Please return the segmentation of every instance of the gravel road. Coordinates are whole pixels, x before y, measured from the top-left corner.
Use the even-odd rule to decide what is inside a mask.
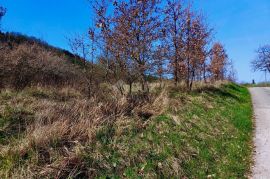
[[[270,179],[270,88],[251,88],[249,89],[252,95],[253,105],[254,106],[255,118],[256,122],[255,123],[256,126],[254,139],[255,149],[254,161],[255,161],[253,169],[253,173],[252,178],[257,179]]]

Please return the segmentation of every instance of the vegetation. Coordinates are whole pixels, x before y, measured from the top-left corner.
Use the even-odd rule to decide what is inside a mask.
[[[252,67],[254,71],[257,71],[270,72],[270,45],[266,45],[261,47],[257,50],[257,54],[258,54],[256,58],[252,62]]]
[[[28,177],[86,178],[90,177],[113,178],[153,178],[162,177],[169,178],[174,177],[187,178],[245,178],[248,174],[251,161],[252,113],[250,97],[246,88],[229,83],[216,86],[199,86],[191,93],[183,93],[170,85],[165,90],[161,90],[158,86],[151,89],[154,96],[150,99],[141,99],[140,103],[133,101],[131,106],[131,101],[135,99],[110,99],[96,107],[94,100],[85,100],[80,92],[69,89],[58,90],[41,88],[29,88],[19,92],[7,90],[1,92],[0,116],[1,145],[0,154],[1,178]]]
[[[99,139],[101,144],[101,148],[106,150],[101,152],[101,156],[112,156],[107,160],[109,167],[100,173],[103,177],[110,176],[120,177],[125,176],[129,178],[136,177],[157,178],[162,177],[169,178],[173,177],[182,178],[245,178],[251,161],[251,140],[252,126],[251,117],[252,113],[250,105],[249,95],[247,89],[232,85],[226,85],[219,88],[214,88],[205,92],[199,93],[195,92],[191,95],[170,92],[170,96],[169,103],[179,103],[179,105],[169,105],[168,109],[160,115],[149,120],[145,121],[141,130],[137,122],[129,121],[119,130],[119,126],[115,125],[113,129],[114,136],[109,135],[109,142],[102,129]],[[185,100],[185,105],[180,103]],[[104,138],[107,139],[104,143]],[[86,154],[92,156],[91,154]]]
[[[243,178],[247,177],[251,161],[251,152],[252,114],[250,98],[247,89],[230,82],[234,80],[234,72],[225,49],[221,43],[214,43],[211,49],[212,29],[208,27],[202,15],[193,10],[190,4],[180,1],[164,0],[165,8],[161,8],[161,1],[122,0],[112,1],[92,1],[95,18],[95,27],[91,27],[86,35],[79,35],[68,40],[73,53],[49,45],[41,40],[16,33],[0,33],[0,178]],[[0,6],[0,21],[7,11]]]
[[[93,10],[95,14],[94,22],[97,26],[91,27],[87,36],[80,36],[70,39],[69,43],[74,53],[82,56],[89,61],[100,65],[103,69],[105,73],[103,78],[106,82],[116,84],[119,80],[129,85],[129,93],[132,92],[133,83],[140,83],[142,92],[149,92],[147,76],[155,76],[162,80],[169,76],[173,78],[176,86],[183,82],[186,84],[186,90],[191,91],[195,81],[204,81],[206,82],[220,80],[220,77],[214,77],[218,74],[224,79],[235,80],[234,69],[228,59],[226,51],[221,43],[216,43],[213,48],[219,46],[220,51],[210,48],[212,36],[212,29],[208,27],[205,18],[200,14],[192,9],[191,5],[182,1],[176,1],[166,0],[162,3],[159,1],[110,1],[105,0],[101,1],[92,1]],[[90,74],[94,74],[92,69],[88,69]],[[215,54],[219,52],[223,54]]]
[[[77,56],[70,52],[66,50],[51,46],[46,42],[35,37],[31,36],[27,36],[27,35],[16,32],[9,32],[3,33],[4,32],[0,33],[0,42],[2,43],[1,46],[9,46],[9,48],[14,48],[19,45],[21,44],[36,45],[40,46],[41,47],[45,50],[55,54],[59,56],[62,56],[65,60],[81,66],[83,63],[83,59],[77,55]]]
[[[215,43],[211,49],[212,29],[208,27],[205,18],[199,13],[194,10],[190,4],[183,1],[176,1],[166,0],[162,3],[158,1],[110,1],[104,0],[102,1],[92,1],[93,11],[95,15],[93,20],[96,25],[89,28],[87,36],[82,35],[69,39],[69,44],[74,55],[67,51],[52,47],[46,43],[33,37],[29,37],[16,33],[0,33],[1,57],[2,61],[0,68],[0,87],[4,88],[8,87],[20,90],[26,87],[38,85],[63,86],[75,86],[83,92],[90,98],[95,96],[102,83],[108,83],[117,87],[122,95],[131,95],[135,84],[141,83],[141,92],[149,94],[149,78],[159,78],[160,83],[167,78],[173,77],[176,86],[184,82],[188,91],[192,90],[195,81],[213,82],[219,80],[234,80],[234,72],[225,50],[221,43]],[[123,94],[125,83],[129,86],[128,94]],[[6,10],[2,8],[1,17],[5,15]]]
[[[33,37],[30,37],[16,33],[0,33],[0,49],[1,53],[0,56],[1,60],[0,69],[0,88],[8,87],[18,89],[22,89],[29,86],[38,85],[64,86],[70,85],[74,86],[79,84],[83,86],[84,82],[82,74],[82,65],[83,60],[78,56],[74,55],[67,51],[56,48],[49,45],[44,42]]]

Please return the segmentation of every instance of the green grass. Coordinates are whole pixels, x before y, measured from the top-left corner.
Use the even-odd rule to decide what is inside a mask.
[[[94,145],[89,145],[83,156],[89,167],[98,168],[97,175],[101,178],[120,178],[124,177],[131,178],[236,178],[247,178],[251,163],[252,115],[250,96],[247,89],[233,84],[225,85],[221,88],[212,88],[205,91],[195,92],[191,94],[180,93],[175,91],[171,93],[172,100],[180,100],[185,101],[184,105],[175,110],[174,107],[168,108],[167,112],[144,123],[141,121],[130,121],[123,129],[116,125],[112,127],[101,129],[97,136],[98,142]],[[101,157],[97,160],[94,159],[96,154]]]
[[[27,125],[33,121],[33,118],[32,113],[20,108],[14,108],[8,105],[6,105],[3,113],[0,113],[0,144],[10,143],[10,140],[18,138],[23,134],[26,129]]]

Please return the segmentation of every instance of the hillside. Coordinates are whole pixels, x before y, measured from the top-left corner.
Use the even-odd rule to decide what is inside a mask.
[[[53,47],[42,41],[33,37],[30,37],[16,33],[0,33],[0,57],[1,61],[0,68],[0,88],[7,87],[18,89],[22,89],[28,86],[37,85],[51,85],[56,86],[69,85],[73,85],[82,83],[82,68],[83,62],[82,58],[76,56],[65,50]]]
[[[191,93],[181,92],[168,83],[163,90],[152,83],[151,98],[135,96],[129,98],[117,97],[108,92],[103,97],[103,101],[96,105],[97,99],[86,100],[81,92],[68,88],[60,89],[46,88],[28,88],[19,92],[11,90],[2,90],[0,96],[0,178],[38,178],[42,177],[49,178],[171,178],[247,178],[251,162],[252,114],[250,96],[246,88],[231,83],[199,86]]]
[[[4,33],[0,32],[0,39],[1,49],[4,50],[4,47],[9,47],[7,48],[12,49],[21,44],[36,45],[40,46],[40,47],[49,52],[51,52],[60,57],[64,57],[63,60],[65,60],[74,64],[82,65],[83,64],[83,60],[81,57],[77,56],[66,50],[56,47],[49,45],[47,42],[43,41],[42,40],[32,36],[28,36],[23,34],[14,32],[10,32]]]

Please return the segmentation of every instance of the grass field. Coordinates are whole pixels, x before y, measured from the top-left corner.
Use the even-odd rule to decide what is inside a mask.
[[[0,174],[1,178],[27,177],[31,178],[40,177],[48,178],[57,176],[61,178],[86,178],[90,176],[94,178],[247,178],[252,160],[252,111],[250,95],[246,88],[231,83],[221,85],[217,87],[211,86],[196,90],[190,93],[182,92],[175,88],[169,88],[165,91],[155,90],[159,97],[150,105],[144,106],[144,110],[156,111],[150,116],[142,115],[137,111],[128,115],[116,117],[113,122],[96,125],[91,132],[87,131],[87,135],[81,131],[73,134],[77,127],[83,128],[82,124],[78,125],[76,119],[82,116],[93,117],[84,112],[76,112],[70,125],[65,132],[60,134],[66,124],[64,120],[54,119],[47,109],[54,109],[58,105],[62,105],[62,113],[59,118],[69,118],[63,114],[74,109],[83,110],[81,107],[77,108],[74,102],[81,98],[79,94],[74,92],[57,94],[57,92],[37,90],[30,90],[17,93],[10,91],[2,91],[0,97]],[[46,115],[51,119],[45,122]],[[39,120],[38,127],[35,121]],[[48,125],[50,120],[54,121]],[[91,139],[82,140],[87,137]]]

